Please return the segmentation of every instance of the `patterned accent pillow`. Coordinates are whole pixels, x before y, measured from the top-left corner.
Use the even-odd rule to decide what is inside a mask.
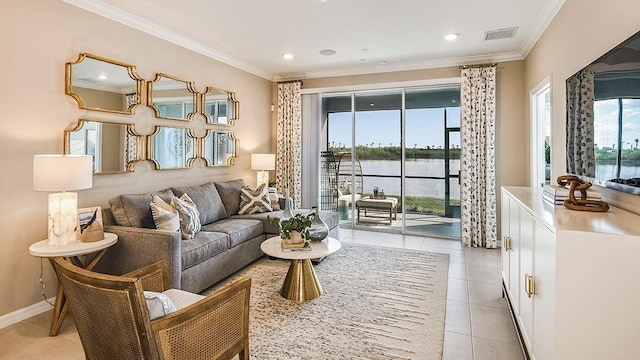
[[[241,188],[240,199],[240,207],[238,213],[242,215],[267,212],[273,211],[270,200],[266,184],[262,184],[256,189],[254,189],[249,186],[245,186]]]
[[[201,225],[199,217],[199,213],[194,203],[186,193],[179,198],[174,196],[171,200],[171,204],[178,212],[180,220],[180,226],[183,239],[193,239],[196,233],[201,230]]]
[[[167,203],[158,196],[154,194],[152,196],[152,201],[150,204],[153,220],[157,229],[170,231],[175,232],[180,232],[180,219],[177,211],[174,207]]]

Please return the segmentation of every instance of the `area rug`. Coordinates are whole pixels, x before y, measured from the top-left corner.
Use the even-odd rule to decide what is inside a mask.
[[[323,290],[319,298],[303,303],[286,300],[278,294],[289,265],[289,261],[262,258],[216,286],[203,292],[208,294],[241,276],[252,277],[250,312],[250,353],[252,359],[441,359],[443,344],[449,255],[433,253],[348,244],[343,247],[339,252],[323,260],[315,269]]]

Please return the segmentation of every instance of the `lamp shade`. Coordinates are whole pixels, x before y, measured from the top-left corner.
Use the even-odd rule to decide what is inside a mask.
[[[251,154],[251,170],[275,170],[275,154]]]
[[[92,187],[93,169],[93,165],[92,156],[88,155],[34,155],[33,160],[33,190],[38,191],[64,191],[88,189]]]

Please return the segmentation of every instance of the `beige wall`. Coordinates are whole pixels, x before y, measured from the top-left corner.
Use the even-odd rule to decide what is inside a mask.
[[[192,170],[154,171],[149,162],[138,164],[135,173],[95,176],[93,188],[79,192],[79,205],[83,207],[95,205],[106,206],[108,198],[123,193],[133,193],[157,190],[174,185],[178,186],[199,184],[207,181],[242,178],[253,185],[256,173],[249,168],[251,152],[272,152],[271,125],[271,82],[59,1],[31,0],[13,2],[0,13],[0,44],[2,48],[0,95],[3,111],[0,128],[0,238],[0,316],[41,301],[39,283],[40,261],[27,253],[28,245],[47,237],[47,193],[31,191],[33,154],[61,153],[63,144],[63,131],[82,118],[135,123],[139,133],[150,134],[152,124],[175,124],[168,120],[156,120],[149,107],[137,107],[135,116],[79,110],[73,98],[64,94],[64,62],[75,61],[80,52],[87,52],[123,62],[137,65],[139,76],[152,81],[156,72],[164,72],[178,77],[195,81],[198,89],[213,86],[234,91],[240,103],[240,116],[234,130],[240,142],[239,155],[235,166],[212,169],[203,167],[203,162],[198,161]],[[55,284],[49,265],[45,263],[47,296],[54,296]],[[203,134],[202,119],[197,119],[193,124]]]
[[[640,26],[638,15],[640,11],[640,0],[618,0],[614,1],[598,0],[567,0],[564,5],[525,60],[526,107],[529,108],[529,92],[547,76],[551,76],[552,88],[552,179],[564,174],[566,169],[565,142],[566,92],[564,80],[639,30]],[[640,214],[640,197],[605,189],[601,189],[608,202]],[[527,140],[529,130],[527,125]],[[525,114],[529,119],[529,112]]]
[[[125,96],[119,93],[85,88],[75,86],[71,89],[73,93],[81,97],[85,103],[85,107],[92,108],[108,109],[122,111],[126,111],[126,103]]]

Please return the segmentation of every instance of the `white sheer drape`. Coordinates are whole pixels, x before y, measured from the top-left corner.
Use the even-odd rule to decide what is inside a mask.
[[[301,96],[300,92],[302,83],[301,81],[288,82],[278,83],[278,99],[277,132],[276,171],[277,187],[280,194],[285,194],[287,190],[294,201],[295,208],[300,208],[301,204],[302,175],[301,171],[302,167],[302,130],[301,107]]]
[[[488,66],[467,68],[462,70],[462,109],[461,132],[462,143],[461,148],[461,236],[464,246],[497,248],[497,219],[495,161],[495,116],[496,66]]]

